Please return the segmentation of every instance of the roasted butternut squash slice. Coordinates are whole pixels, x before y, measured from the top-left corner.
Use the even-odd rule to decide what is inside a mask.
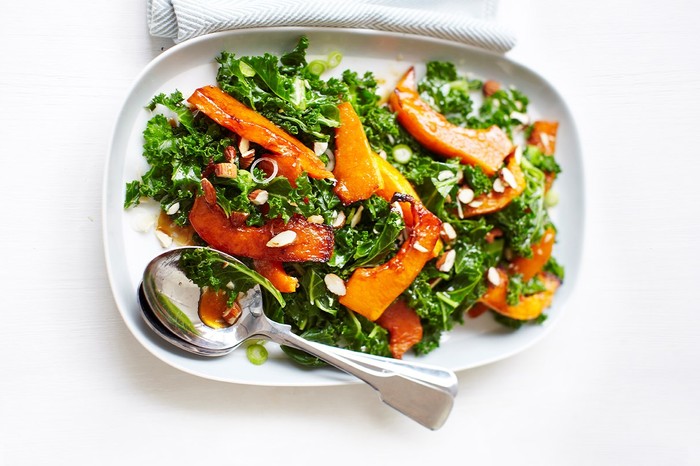
[[[529,258],[523,257],[516,257],[509,265],[509,270],[511,274],[521,274],[524,281],[528,281],[541,271],[551,256],[552,251],[555,241],[556,231],[552,228],[547,228],[539,242],[531,247],[533,255]]]
[[[264,277],[268,279],[277,290],[284,293],[291,293],[296,291],[298,284],[298,279],[290,275],[284,270],[283,263],[280,261],[274,261],[259,259],[253,261],[254,269]]]
[[[325,169],[323,162],[319,159],[313,151],[260,114],[248,107],[217,87],[207,86],[196,90],[189,98],[188,102],[220,125],[249,140],[258,144],[273,153],[275,157],[287,157],[298,161],[299,175],[303,172],[316,179],[333,178],[332,173]],[[286,165],[295,166],[291,162]]]
[[[550,156],[554,156],[556,149],[556,144],[558,128],[558,121],[547,121],[541,120],[533,122],[532,130],[528,139],[528,143],[537,147],[546,155]],[[548,191],[551,187],[556,177],[556,173],[545,172],[545,189]]]
[[[558,121],[547,121],[541,120],[533,122],[532,130],[528,139],[528,144],[537,146],[545,155],[552,156],[555,154],[558,128]]]
[[[516,161],[514,156],[511,156],[506,168],[510,171],[515,181],[516,186],[514,187],[505,182],[503,183],[505,192],[499,193],[493,190],[477,197],[472,202],[467,205],[463,206],[463,216],[466,218],[495,212],[500,210],[507,206],[510,202],[521,194],[526,189],[526,179],[519,165]]]
[[[429,150],[444,157],[458,158],[468,165],[479,165],[486,174],[493,175],[501,166],[505,158],[513,149],[512,143],[507,135],[498,127],[494,125],[487,129],[470,129],[454,125],[420,98],[417,88],[414,68],[412,66],[402,78],[389,99],[390,106],[397,116],[397,120],[413,137]]]
[[[398,299],[387,308],[375,322],[389,332],[389,346],[393,357],[397,359],[401,359],[404,353],[421,340],[423,335],[423,330],[420,319],[415,310],[409,307],[402,299]]]
[[[346,284],[346,294],[338,299],[341,304],[374,322],[387,308],[413,281],[428,261],[432,258],[435,246],[438,241],[441,221],[421,204],[409,196],[397,193],[392,200],[400,202],[409,202],[412,206],[412,212],[413,226],[410,231],[409,237],[403,244],[395,256],[385,263],[377,267],[356,269]]]
[[[336,145],[335,154],[335,164],[333,173],[337,181],[334,191],[345,205],[367,199],[383,186],[383,180],[376,161],[377,157],[372,150],[366,136],[360,119],[349,102],[343,102],[338,106],[340,117],[340,127],[336,129],[335,141]]]
[[[514,319],[521,320],[530,320],[539,317],[546,308],[550,306],[554,294],[560,285],[559,279],[554,275],[547,273],[540,273],[539,277],[543,282],[545,286],[545,290],[535,294],[521,298],[519,303],[513,306],[508,305],[507,300],[508,276],[506,272],[499,269],[500,282],[498,286],[490,285],[486,293],[480,298],[479,302],[491,309],[501,314]]]
[[[386,160],[375,154],[375,161],[379,169],[382,180],[382,185],[375,193],[389,202],[396,193],[410,195],[417,202],[419,197],[415,190],[408,180],[393,166]],[[412,209],[411,204],[402,203],[401,206],[405,222],[407,226],[412,226]]]
[[[203,196],[197,196],[189,215],[190,223],[200,237],[213,248],[232,255],[272,261],[291,262],[325,262],[329,260],[333,250],[334,242],[333,230],[330,226],[309,223],[301,216],[293,216],[286,225],[281,219],[272,220],[260,227],[241,225],[235,226],[217,204],[209,204]],[[296,234],[294,241],[287,245],[279,247],[271,247],[266,244],[274,237],[283,231],[292,231]]]

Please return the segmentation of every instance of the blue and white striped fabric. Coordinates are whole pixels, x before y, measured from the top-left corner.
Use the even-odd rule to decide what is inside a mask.
[[[168,37],[180,42],[201,35],[218,31],[260,27],[291,26],[360,28],[414,34],[455,41],[499,52],[506,52],[515,45],[514,36],[506,29],[494,23],[497,0],[333,0],[317,1],[267,0],[148,0],[148,21],[151,35],[159,37]]]

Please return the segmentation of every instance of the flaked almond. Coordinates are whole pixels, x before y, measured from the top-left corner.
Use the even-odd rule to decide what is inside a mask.
[[[419,243],[417,242],[413,244],[413,248],[419,251],[419,252],[426,253],[430,251]]]
[[[249,193],[248,197],[250,201],[254,204],[259,206],[263,205],[268,202],[269,194],[267,190],[257,189]]]
[[[364,211],[364,206],[360,205],[355,212],[350,222],[350,226],[353,228],[360,222],[362,214],[363,209]]]
[[[346,217],[345,213],[342,211],[338,211],[334,217],[332,223],[332,227],[337,229],[343,227],[345,223]]]
[[[226,161],[227,162],[231,163],[235,161],[236,156],[236,152],[234,147],[232,146],[227,146],[224,150],[224,157]]]
[[[169,235],[164,232],[160,230],[155,230],[155,234],[157,238],[161,244],[163,248],[167,248],[171,246],[173,242],[173,239]]]
[[[177,213],[178,212],[180,208],[180,204],[179,202],[175,202],[169,206],[166,212],[167,215],[173,215]]]
[[[212,206],[217,203],[216,192],[214,187],[208,179],[204,178],[201,182],[205,201]]]
[[[457,195],[458,201],[462,203],[463,204],[468,204],[474,200],[474,195],[475,195],[473,190],[467,187],[464,187],[460,188]]]
[[[439,271],[446,272],[450,271],[454,265],[456,257],[456,250],[449,250],[444,253],[440,256],[436,262],[436,266]]]
[[[440,235],[443,240],[449,242],[454,240],[458,237],[455,229],[450,223],[444,222],[441,227]]]
[[[483,201],[479,200],[474,200],[467,205],[472,208],[476,208],[480,207],[483,203]]]
[[[228,163],[218,163],[214,165],[214,172],[217,177],[232,179],[237,178],[237,168],[235,164],[227,162]]]
[[[496,178],[494,181],[493,186],[493,190],[498,193],[503,193],[505,190],[505,186],[502,181],[501,178]]]
[[[495,267],[490,267],[487,272],[487,278],[490,283],[494,286],[498,287],[501,283],[501,279],[500,275],[498,271]]]
[[[314,224],[322,224],[324,223],[324,219],[322,215],[312,215],[307,218],[307,220],[308,222]]]
[[[278,234],[269,240],[266,244],[267,247],[272,247],[274,248],[287,246],[293,244],[297,238],[297,234],[292,230],[287,230]]]
[[[250,215],[246,212],[239,212],[233,211],[230,215],[229,220],[232,226],[234,227],[238,227],[244,225],[247,220],[249,216]]]
[[[225,310],[222,316],[229,325],[233,325],[238,319],[241,316],[242,312],[241,306],[236,301],[232,305]]]
[[[522,160],[523,150],[521,145],[517,145],[514,152],[514,158],[517,165],[520,165]]]
[[[513,174],[509,169],[504,167],[501,171],[500,174],[504,182],[512,188],[517,188],[517,180],[516,180],[514,175]]]
[[[484,82],[482,89],[483,94],[486,98],[491,96],[498,91],[501,87],[499,82],[497,81],[492,80],[488,80]]]
[[[383,159],[385,160],[387,159],[387,155],[385,151],[384,150],[380,150],[377,154]]]
[[[319,156],[325,153],[325,152],[328,148],[328,142],[314,142],[314,148],[313,146],[314,153],[318,156]]]
[[[338,296],[344,296],[346,293],[346,287],[344,282],[338,275],[330,273],[324,276],[324,282],[328,290],[332,293]]]
[[[239,142],[238,147],[239,151],[241,154],[245,153],[250,150],[250,143],[248,139],[244,137],[242,137]]]

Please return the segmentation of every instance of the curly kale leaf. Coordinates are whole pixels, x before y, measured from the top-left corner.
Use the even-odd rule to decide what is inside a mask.
[[[233,143],[221,126],[201,115],[194,116],[185,104],[181,93],[177,91],[169,95],[161,94],[153,98],[147,108],[154,110],[163,107],[165,112],[173,113],[174,117],[170,119],[161,113],[154,115],[147,123],[144,133],[143,155],[150,166],[149,170],[138,180],[128,183],[124,207],[136,206],[142,197],[151,198],[161,203],[164,211],[177,202],[181,206],[174,219],[180,225],[186,224],[188,211],[200,186],[201,176],[201,168],[211,162],[222,162],[224,149]]]
[[[342,96],[347,95],[347,86],[338,79],[323,80],[306,70],[306,49],[309,41],[303,36],[292,51],[279,58],[269,53],[259,56],[249,56],[237,58],[233,53],[223,51],[218,58],[219,68],[217,74],[217,82],[223,90],[255,110],[309,146],[316,141],[329,141],[333,129],[339,125],[339,114],[337,108]]]

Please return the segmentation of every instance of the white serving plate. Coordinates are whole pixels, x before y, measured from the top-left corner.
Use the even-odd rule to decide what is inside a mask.
[[[117,306],[129,330],[146,349],[171,366],[200,377],[235,383],[277,386],[318,386],[351,383],[353,379],[331,368],[305,369],[294,364],[269,343],[270,359],[260,367],[250,364],[242,350],[217,359],[202,358],[185,353],[165,343],[152,333],[141,320],[137,292],[144,266],[163,249],[152,232],[139,232],[133,225],[157,211],[146,206],[124,212],[125,183],[140,178],[147,166],[141,155],[142,132],[151,114],[144,108],[152,97],[161,92],[169,93],[177,89],[187,96],[199,87],[214,83],[217,67],[215,57],[223,50],[233,51],[237,55],[280,54],[292,49],[301,34],[310,38],[309,59],[325,57],[329,52],[337,50],[343,54],[343,61],[336,71],[349,68],[362,73],[368,69],[384,82],[384,91],[388,92],[404,71],[413,64],[421,76],[426,60],[451,60],[463,71],[484,79],[494,79],[506,85],[514,85],[530,98],[530,115],[534,118],[553,119],[561,122],[557,143],[557,158],[563,170],[555,185],[560,195],[560,203],[551,213],[559,232],[554,254],[566,268],[566,279],[556,296],[544,326],[525,326],[514,333],[495,323],[489,314],[468,320],[445,336],[440,348],[418,360],[459,371],[490,363],[518,353],[542,338],[553,326],[565,310],[567,299],[577,278],[583,243],[584,219],[584,189],[581,152],[575,125],[567,106],[555,89],[537,73],[501,55],[446,41],[392,33],[358,30],[321,28],[268,28],[216,33],[184,42],[163,53],[150,63],[136,80],[127,96],[116,121],[104,181],[103,216],[104,242],[108,272]]]

